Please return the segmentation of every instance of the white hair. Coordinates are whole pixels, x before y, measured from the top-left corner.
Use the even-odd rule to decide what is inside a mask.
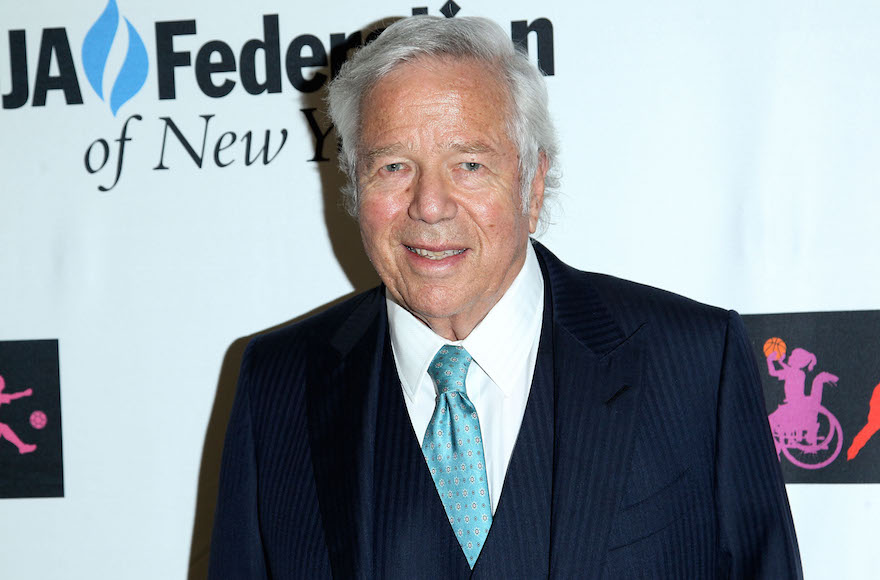
[[[541,154],[545,156],[549,167],[545,180],[545,200],[558,186],[558,176],[555,166],[557,151],[556,134],[549,114],[547,93],[543,75],[529,60],[526,54],[516,49],[499,25],[485,18],[470,17],[446,18],[422,15],[402,19],[392,24],[374,40],[356,52],[342,67],[337,77],[330,83],[328,91],[329,113],[341,142],[339,166],[349,179],[343,190],[344,205],[352,216],[358,217],[358,178],[362,114],[361,109],[364,99],[375,85],[399,65],[426,58],[470,59],[485,63],[495,72],[508,89],[510,106],[507,130],[509,138],[515,143],[519,157],[519,178],[523,213],[528,212],[531,184],[539,166]]]

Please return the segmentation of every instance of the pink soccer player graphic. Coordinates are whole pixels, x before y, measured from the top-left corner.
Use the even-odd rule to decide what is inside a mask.
[[[16,446],[20,454],[25,454],[35,451],[37,447],[35,444],[27,444],[21,441],[11,428],[4,423],[0,423],[0,439],[5,438]],[[23,391],[9,394],[2,394],[5,387],[5,380],[0,375],[0,406],[11,403],[13,400],[32,395],[32,389],[29,388]]]

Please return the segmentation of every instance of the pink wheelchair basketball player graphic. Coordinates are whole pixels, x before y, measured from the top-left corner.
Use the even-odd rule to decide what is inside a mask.
[[[766,341],[763,348],[767,363],[768,373],[784,383],[785,400],[768,417],[778,456],[782,454],[793,464],[805,469],[819,469],[832,463],[840,453],[843,443],[843,435],[840,422],[822,403],[822,396],[825,386],[836,386],[838,379],[836,375],[823,371],[816,374],[812,381],[809,395],[806,391],[806,371],[812,371],[817,365],[817,356],[801,348],[793,348],[786,361],[786,344],[781,338],[773,337]]]
[[[5,439],[17,447],[19,454],[31,453],[37,449],[37,445],[24,443],[7,424],[0,422],[0,440]],[[3,392],[6,386],[4,378],[0,375],[0,405],[9,404],[14,400],[32,395],[32,389],[29,388],[15,393],[5,394]],[[43,418],[45,421],[45,414]]]

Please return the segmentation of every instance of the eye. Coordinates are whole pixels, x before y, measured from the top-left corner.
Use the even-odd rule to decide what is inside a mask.
[[[460,164],[462,168],[467,171],[472,172],[478,171],[482,166],[482,164],[474,162],[464,162]]]
[[[389,172],[396,172],[402,169],[403,166],[402,163],[392,163],[384,166],[383,169]]]

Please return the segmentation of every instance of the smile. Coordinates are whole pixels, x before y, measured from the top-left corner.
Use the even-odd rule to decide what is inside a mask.
[[[408,246],[405,246],[409,251],[423,257],[433,260],[441,260],[451,256],[459,255],[465,251],[464,249],[437,251],[433,251],[425,249]]]

